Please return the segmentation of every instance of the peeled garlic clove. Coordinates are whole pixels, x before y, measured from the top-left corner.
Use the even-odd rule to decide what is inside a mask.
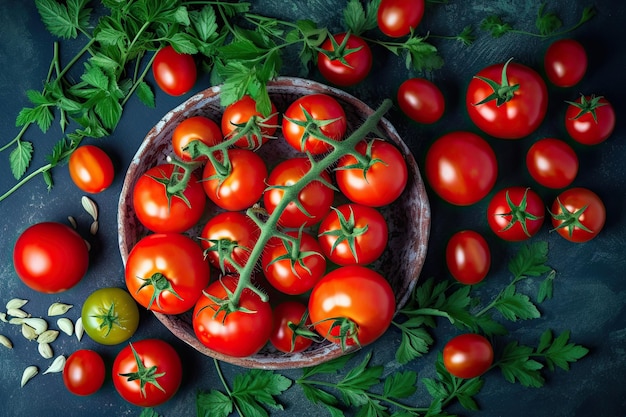
[[[90,214],[94,221],[98,220],[98,208],[95,202],[88,197],[84,195],[81,199],[81,202],[84,209],[88,214]]]
[[[56,357],[52,363],[43,373],[43,374],[54,373],[62,372],[64,368],[66,362],[66,358],[62,355]]]
[[[37,338],[37,342],[40,344],[46,344],[54,342],[57,338],[59,334],[59,330],[46,330],[46,331],[40,334]]]
[[[6,336],[2,335],[0,335],[0,344],[10,349],[14,348],[13,347],[12,343]]]
[[[69,336],[73,336],[72,335],[74,331],[74,326],[71,320],[68,318],[62,317],[64,318],[59,318],[57,321],[57,325],[61,331],[62,331]]]
[[[21,326],[22,335],[28,340],[34,340],[38,338],[38,336],[34,328],[24,323]]]
[[[27,302],[28,304],[28,300],[26,300],[18,298],[13,298],[6,303],[6,308],[7,310],[12,309],[21,309]]]
[[[53,351],[49,343],[39,343],[38,346],[38,350],[41,356],[46,359],[49,359],[53,357]]]
[[[21,309],[19,308],[8,308],[7,311],[7,315],[17,318],[25,318],[30,317],[30,315]]]
[[[5,322],[5,323],[9,321],[7,319],[6,316],[7,316],[5,312],[0,312],[0,321]]]
[[[73,307],[73,305],[62,303],[56,302],[49,306],[48,311],[48,316],[57,316],[65,314],[67,311]]]
[[[82,317],[80,317],[76,320],[75,327],[75,334],[79,342],[80,341],[81,341],[84,331],[84,329],[82,321]]]
[[[21,380],[21,387],[25,387],[23,386],[31,379],[38,374],[38,368],[35,366],[28,366],[24,371]]]
[[[45,319],[40,318],[36,318],[30,317],[28,318],[24,318],[22,322],[22,323],[27,325],[33,328],[37,334],[40,334],[48,330],[48,324]]]

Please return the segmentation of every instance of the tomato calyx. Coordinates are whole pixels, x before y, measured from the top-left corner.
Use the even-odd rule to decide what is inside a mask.
[[[317,48],[318,52],[322,53],[324,55],[331,61],[338,61],[345,66],[349,68],[354,68],[347,62],[346,57],[351,54],[356,53],[364,47],[360,46],[355,48],[349,48],[347,47],[351,34],[350,32],[347,32],[343,38],[342,42],[339,44],[335,38],[335,36],[330,36],[329,39],[332,46],[332,50],[328,50],[323,48]]]
[[[245,123],[235,123],[231,122],[231,125],[235,127],[225,138],[229,144],[237,142],[242,138],[246,138],[247,146],[243,146],[243,148],[257,151],[263,144],[265,139],[275,139],[275,136],[268,135],[263,131],[265,130],[279,127],[269,123],[270,120],[276,117],[278,113],[272,113],[265,117],[261,117],[253,114]]]
[[[506,213],[496,213],[496,215],[503,217],[511,216],[509,223],[500,231],[506,231],[512,228],[517,223],[519,223],[525,235],[531,238],[531,234],[528,230],[527,221],[533,221],[541,219],[544,216],[537,216],[527,211],[527,194],[529,189],[527,187],[518,206],[511,200],[508,189],[505,195],[508,207],[509,207],[510,211]]]
[[[250,252],[252,248],[242,246],[236,241],[224,238],[220,239],[199,239],[209,242],[211,245],[204,250],[205,257],[208,252],[218,252],[218,261],[219,267],[222,273],[226,273],[226,261],[235,268],[238,272],[243,266],[238,264],[234,259],[233,254],[235,249],[239,249]]]
[[[342,120],[342,117],[327,119],[317,119],[302,105],[300,105],[301,110],[305,119],[306,120],[298,120],[284,116],[285,119],[294,124],[304,129],[300,142],[301,152],[305,152],[306,144],[308,139],[311,138],[319,140],[323,142],[332,144],[336,141],[328,137],[322,132],[322,128],[338,121]]]
[[[503,65],[501,77],[501,82],[499,83],[491,79],[477,75],[473,77],[480,80],[488,84],[493,90],[491,94],[479,102],[473,105],[477,106],[484,104],[489,102],[495,100],[498,107],[513,99],[515,92],[520,88],[519,84],[510,85],[506,72],[509,64],[513,58],[511,58]]]
[[[168,177],[164,171],[159,170],[160,176],[149,175],[149,177],[158,183],[163,185],[169,205],[171,205],[172,198],[179,198],[190,208],[191,204],[184,193],[191,178],[193,172],[198,165],[198,162],[187,163],[168,157],[167,162],[175,165],[171,175]]]
[[[105,313],[91,316],[99,320],[100,320],[99,329],[103,329],[106,328],[106,332],[104,337],[108,337],[111,332],[115,326],[121,327],[118,314],[115,311],[114,304],[111,304],[109,308]]]
[[[325,258],[322,254],[316,251],[303,251],[301,248],[301,238],[303,231],[304,225],[299,229],[297,238],[285,234],[280,236],[283,245],[286,250],[285,254],[275,258],[267,264],[266,269],[275,263],[285,260],[289,260],[290,264],[290,269],[295,276],[300,277],[295,265],[297,265],[304,269],[310,275],[311,271],[304,261],[307,257],[314,256],[319,256]]]
[[[156,273],[148,278],[141,278],[144,282],[137,290],[137,294],[144,288],[149,287],[153,287],[153,293],[151,298],[147,306],[149,310],[155,301],[159,309],[162,309],[160,302],[160,296],[163,292],[168,291],[173,295],[180,300],[184,299],[176,292],[171,283],[167,277],[161,273]]]
[[[146,397],[146,388],[147,384],[151,384],[161,391],[166,392],[158,382],[158,378],[165,376],[166,372],[157,373],[157,366],[146,367],[131,343],[129,343],[137,366],[137,371],[121,374],[118,375],[127,378],[129,382],[132,381],[139,380],[141,393],[144,398]]]
[[[331,255],[335,250],[337,246],[344,242],[347,242],[351,253],[357,263],[359,262],[356,247],[356,238],[366,233],[368,229],[368,225],[361,227],[356,227],[356,223],[352,206],[349,205],[350,215],[347,219],[339,210],[334,207],[330,207],[336,212],[339,221],[340,227],[339,229],[329,230],[319,234],[318,236],[333,236],[338,238],[333,243],[330,251]]]
[[[557,196],[557,201],[560,207],[561,213],[554,213],[550,212],[551,216],[556,220],[561,222],[558,226],[551,230],[553,231],[560,229],[567,229],[569,236],[573,236],[574,230],[579,229],[583,230],[589,233],[594,233],[594,231],[585,226],[580,220],[580,218],[584,213],[588,206],[586,205],[577,210],[573,212],[569,211],[565,205],[564,206]]]
[[[218,315],[223,312],[224,314],[221,321],[223,325],[229,314],[237,312],[250,314],[256,312],[247,308],[240,306],[238,300],[235,300],[234,296],[234,292],[227,287],[220,277],[219,281],[226,293],[226,297],[222,298],[210,294],[203,290],[203,295],[211,300],[212,304],[208,304],[197,311],[198,315],[205,309],[209,308],[214,311],[213,318],[217,318]],[[262,295],[261,291],[252,284],[249,284],[245,287],[252,290],[259,295]]]
[[[288,321],[287,324],[288,328],[292,331],[291,343],[291,347],[290,351],[293,352],[295,348],[296,342],[298,337],[301,337],[312,340],[317,343],[320,343],[323,339],[320,335],[311,329],[313,325],[307,325],[307,321],[309,317],[308,310],[305,311],[299,321],[297,322]]]
[[[323,320],[322,322],[327,321],[332,322],[327,333],[329,337],[335,340],[340,344],[342,351],[346,352],[349,348],[354,346],[361,347],[358,335],[359,327],[357,323],[349,318],[345,317],[334,317]],[[314,326],[320,323],[319,322],[312,325]]]
[[[365,154],[355,151],[348,153],[356,159],[356,162],[352,164],[347,164],[343,166],[337,167],[336,166],[335,170],[350,170],[355,169],[362,170],[364,180],[367,180],[367,174],[370,169],[376,164],[380,163],[386,166],[388,165],[386,162],[379,158],[373,158],[372,156],[374,140],[367,141],[367,144]]]
[[[579,109],[579,111],[576,116],[573,117],[572,120],[576,120],[582,117],[587,114],[591,114],[593,119],[596,124],[598,123],[596,110],[600,107],[604,106],[608,104],[607,102],[601,102],[600,100],[604,98],[603,96],[597,96],[593,95],[589,98],[581,94],[580,100],[575,102],[566,100],[565,102]]]

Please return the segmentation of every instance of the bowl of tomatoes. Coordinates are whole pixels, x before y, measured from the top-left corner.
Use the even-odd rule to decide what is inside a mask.
[[[118,215],[119,250],[125,266],[127,288],[139,303],[147,307],[175,336],[205,355],[247,368],[282,369],[312,366],[335,358],[377,339],[386,329],[379,329],[374,338],[364,332],[349,343],[341,343],[330,336],[344,328],[334,322],[325,334],[316,335],[319,313],[332,285],[317,289],[334,277],[355,300],[366,300],[373,294],[377,297],[346,314],[374,317],[387,315],[389,319],[406,304],[419,278],[427,250],[430,227],[430,206],[416,160],[391,123],[383,117],[355,143],[354,149],[366,156],[378,155],[378,146],[392,149],[394,158],[377,165],[393,170],[401,166],[405,173],[379,180],[368,171],[367,182],[376,189],[355,191],[342,184],[351,167],[350,161],[314,140],[295,146],[289,142],[293,133],[304,126],[293,113],[296,102],[329,97],[341,108],[346,137],[357,137],[364,122],[376,111],[357,98],[337,88],[301,78],[279,77],[266,85],[273,112],[257,124],[266,130],[250,130],[242,146],[224,126],[235,126],[240,112],[221,105],[222,85],[203,90],[166,114],[148,133],[128,167],[119,200]],[[328,157],[332,161],[317,171],[320,180],[311,181],[297,194],[300,202],[281,206],[272,194],[286,195],[290,175],[299,175]],[[192,193],[177,194],[160,176],[181,180],[187,171],[206,193],[201,198]],[[225,179],[214,181],[225,166],[235,171],[241,147],[256,154],[238,165],[248,170],[232,183]],[[240,328],[253,327],[248,334],[207,335],[208,329],[234,320],[241,316]],[[294,323],[310,332],[306,345],[298,350],[284,334],[294,330]],[[151,256],[156,257],[157,247],[170,253],[172,268],[155,271],[162,259],[145,262]],[[153,196],[160,189],[168,212],[166,220],[157,218]],[[208,158],[201,151],[229,138],[235,145]],[[338,239],[330,224],[334,223],[358,233],[352,238]],[[195,273],[194,289],[179,286],[174,276]],[[249,273],[251,285],[238,292],[236,277]],[[334,114],[324,114],[320,129],[340,119]],[[257,228],[276,219],[271,236]],[[242,308],[229,313],[228,297],[235,298]],[[380,233],[367,241],[358,236],[366,231]],[[287,262],[288,252],[304,254],[296,261]],[[245,224],[243,235],[236,235],[233,224]],[[202,135],[204,144],[195,148],[188,144]],[[264,314],[263,319],[252,325],[247,319]],[[318,269],[320,275],[311,283],[304,282]],[[244,309],[245,300],[253,296],[259,299]],[[281,319],[291,314],[293,320],[282,320],[283,332],[278,332]],[[304,112],[304,118],[319,117],[317,112]],[[179,175],[171,173],[183,165],[188,167]],[[226,234],[234,245],[221,245]],[[294,211],[300,214],[300,222],[289,217]],[[291,280],[284,278],[285,271],[295,273]],[[202,317],[218,324],[198,323]],[[357,321],[359,333],[368,326]],[[151,179],[150,191],[140,190]],[[370,200],[367,205],[355,202],[360,198]],[[244,240],[251,235],[263,242]],[[376,294],[381,284],[387,289]],[[302,197],[308,188],[308,199]]]

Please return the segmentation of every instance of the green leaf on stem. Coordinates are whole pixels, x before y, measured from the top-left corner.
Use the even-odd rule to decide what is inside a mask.
[[[13,175],[15,179],[19,179],[23,176],[31,162],[34,149],[32,143],[27,141],[20,140],[16,142],[15,148],[11,152],[9,156],[10,166]]]

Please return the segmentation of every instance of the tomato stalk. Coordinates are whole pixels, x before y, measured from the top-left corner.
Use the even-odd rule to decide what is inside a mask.
[[[513,58],[509,58],[504,65],[502,69],[501,82],[499,85],[496,81],[478,75],[474,77],[485,82],[493,89],[492,93],[484,99],[474,105],[481,105],[496,99],[496,105],[500,106],[513,99],[516,91],[520,88],[519,84],[510,85],[508,79],[506,72],[509,64]]]

